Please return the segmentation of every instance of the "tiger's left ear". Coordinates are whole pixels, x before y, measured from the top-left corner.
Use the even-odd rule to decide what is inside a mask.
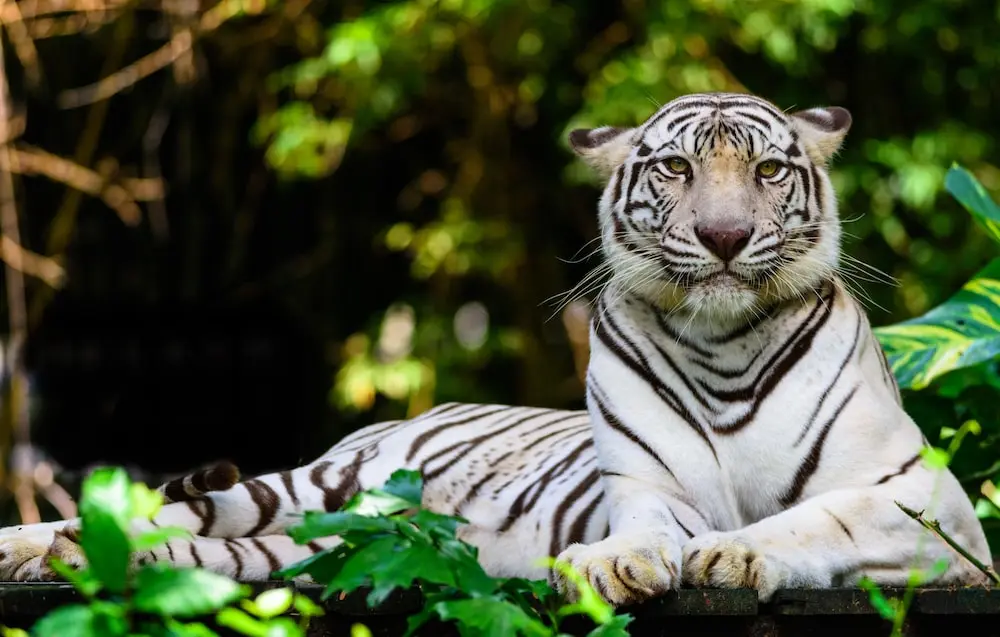
[[[569,142],[572,149],[578,155],[606,181],[627,158],[633,147],[633,138],[636,128],[624,129],[606,126],[593,129],[575,129],[569,135]]]
[[[797,112],[792,114],[792,123],[813,163],[826,167],[834,155],[840,147],[852,123],[851,113],[845,108],[835,107],[819,107]]]

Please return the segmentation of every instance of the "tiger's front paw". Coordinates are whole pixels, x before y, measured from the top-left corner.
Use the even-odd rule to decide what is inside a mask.
[[[781,563],[767,555],[749,540],[730,533],[711,532],[694,538],[685,545],[683,553],[683,582],[699,587],[726,588],[751,588],[757,590],[760,601],[767,601],[777,589],[784,586],[788,578],[788,569]]]
[[[558,556],[557,560],[569,564],[607,601],[615,606],[637,603],[663,594],[679,587],[680,548],[667,535],[651,534],[614,535],[591,545],[572,544]],[[553,574],[553,583],[558,591],[570,600],[578,599],[577,587],[556,570]]]

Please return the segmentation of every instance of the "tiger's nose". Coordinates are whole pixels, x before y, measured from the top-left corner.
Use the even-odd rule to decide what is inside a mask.
[[[724,225],[714,224],[712,225],[696,226],[695,231],[697,237],[704,246],[723,261],[728,262],[740,253],[746,246],[752,233],[752,226],[734,225]]]

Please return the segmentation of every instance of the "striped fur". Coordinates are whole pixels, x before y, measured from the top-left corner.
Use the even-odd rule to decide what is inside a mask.
[[[194,500],[198,499],[211,492],[228,490],[240,481],[240,470],[233,464],[226,461],[221,461],[186,475],[169,480],[155,490],[162,495],[164,504]]]
[[[641,601],[681,585],[754,587],[764,601],[778,588],[853,584],[865,573],[885,584],[905,584],[910,566],[950,560],[939,582],[980,582],[979,574],[897,509],[893,501],[933,512],[948,532],[986,562],[989,549],[971,506],[952,473],[932,473],[919,459],[925,439],[901,407],[898,390],[864,313],[838,279],[839,236],[836,199],[825,169],[851,124],[845,110],[825,107],[788,115],[764,100],[745,95],[703,94],[673,100],[638,128],[574,131],[570,145],[609,181],[598,205],[608,281],[592,321],[587,413],[489,405],[444,404],[410,421],[379,423],[350,435],[310,465],[250,480],[164,507],[154,524],[184,526],[197,536],[143,555],[141,559],[200,565],[250,581],[336,542],[336,538],[296,547],[282,532],[305,509],[335,509],[360,488],[379,485],[399,466],[422,470],[426,478],[425,506],[469,519],[460,536],[478,546],[483,565],[494,575],[537,577],[547,574],[538,558],[557,554],[583,572],[607,600],[617,604]],[[29,580],[52,577],[43,564],[48,553],[81,563],[71,521],[0,530],[0,577]]]

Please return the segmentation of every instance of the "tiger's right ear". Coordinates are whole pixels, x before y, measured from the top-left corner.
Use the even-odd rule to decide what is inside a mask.
[[[633,136],[637,129],[633,128],[626,129],[607,126],[593,129],[575,129],[569,135],[569,142],[572,149],[578,155],[605,180],[609,178],[627,158],[634,145]]]

